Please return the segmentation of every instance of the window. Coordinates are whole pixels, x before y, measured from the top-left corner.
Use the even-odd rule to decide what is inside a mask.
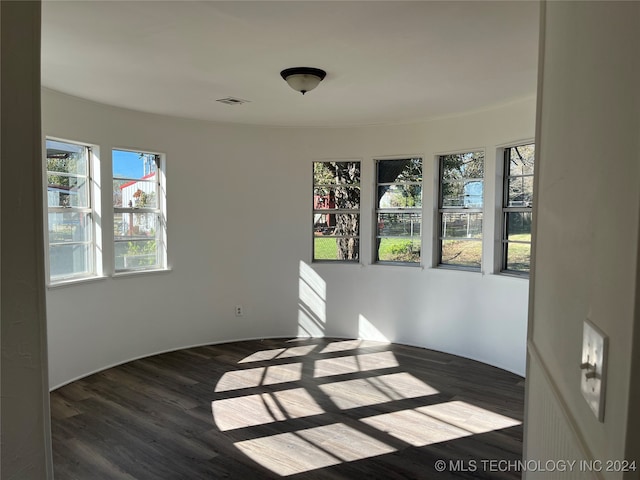
[[[115,272],[163,269],[166,265],[166,241],[164,205],[164,179],[161,155],[154,153],[119,150],[113,150],[113,166],[114,248]]]
[[[91,147],[71,142],[47,139],[45,143],[46,152],[47,202],[48,270],[49,282],[53,283],[96,275],[95,240],[95,213],[93,207],[91,181]]]
[[[376,197],[376,238],[375,261],[383,263],[389,262],[411,264],[420,264],[421,255],[422,185],[422,158],[408,158],[406,159],[380,160],[376,161],[377,182]]]
[[[439,215],[439,242],[438,261],[440,265],[452,266],[470,269],[480,269],[482,256],[483,191],[484,187],[484,152],[469,152],[465,153],[440,156],[439,163],[440,176]]]
[[[345,161],[341,162],[313,162],[313,261],[358,261],[360,253],[360,161]]]
[[[502,259],[502,270],[508,272],[528,274],[530,267],[532,210],[533,200],[533,183],[535,146],[531,144],[506,148],[504,154],[505,161],[504,180],[502,244],[503,248]]]

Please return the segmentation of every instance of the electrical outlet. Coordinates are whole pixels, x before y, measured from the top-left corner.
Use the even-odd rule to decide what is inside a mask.
[[[241,317],[245,314],[244,313],[242,305],[236,305],[235,308],[235,316],[237,317]]]

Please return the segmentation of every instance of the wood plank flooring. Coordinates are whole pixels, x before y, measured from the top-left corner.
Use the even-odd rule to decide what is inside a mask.
[[[134,361],[76,381],[50,393],[55,480],[142,479],[326,479],[414,479],[453,478],[518,479],[522,474],[505,462],[521,460],[524,380],[519,376],[471,360],[419,348],[355,340],[296,338],[239,342],[188,349]],[[445,460],[445,470],[438,472],[436,460]]]

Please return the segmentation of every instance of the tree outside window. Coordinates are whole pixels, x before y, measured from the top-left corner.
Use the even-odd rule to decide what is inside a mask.
[[[333,261],[356,262],[360,259],[360,161],[354,161],[313,162],[313,261]]]

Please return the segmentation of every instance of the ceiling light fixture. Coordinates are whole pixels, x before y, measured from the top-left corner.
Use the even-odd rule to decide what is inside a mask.
[[[250,102],[247,100],[242,99],[234,97],[225,97],[227,98],[218,99],[215,101],[222,103],[230,105],[238,105]]]
[[[282,77],[289,85],[293,89],[300,92],[304,95],[305,93],[314,89],[326,76],[326,72],[320,69],[307,67],[296,67],[292,68],[288,68],[280,72]]]

